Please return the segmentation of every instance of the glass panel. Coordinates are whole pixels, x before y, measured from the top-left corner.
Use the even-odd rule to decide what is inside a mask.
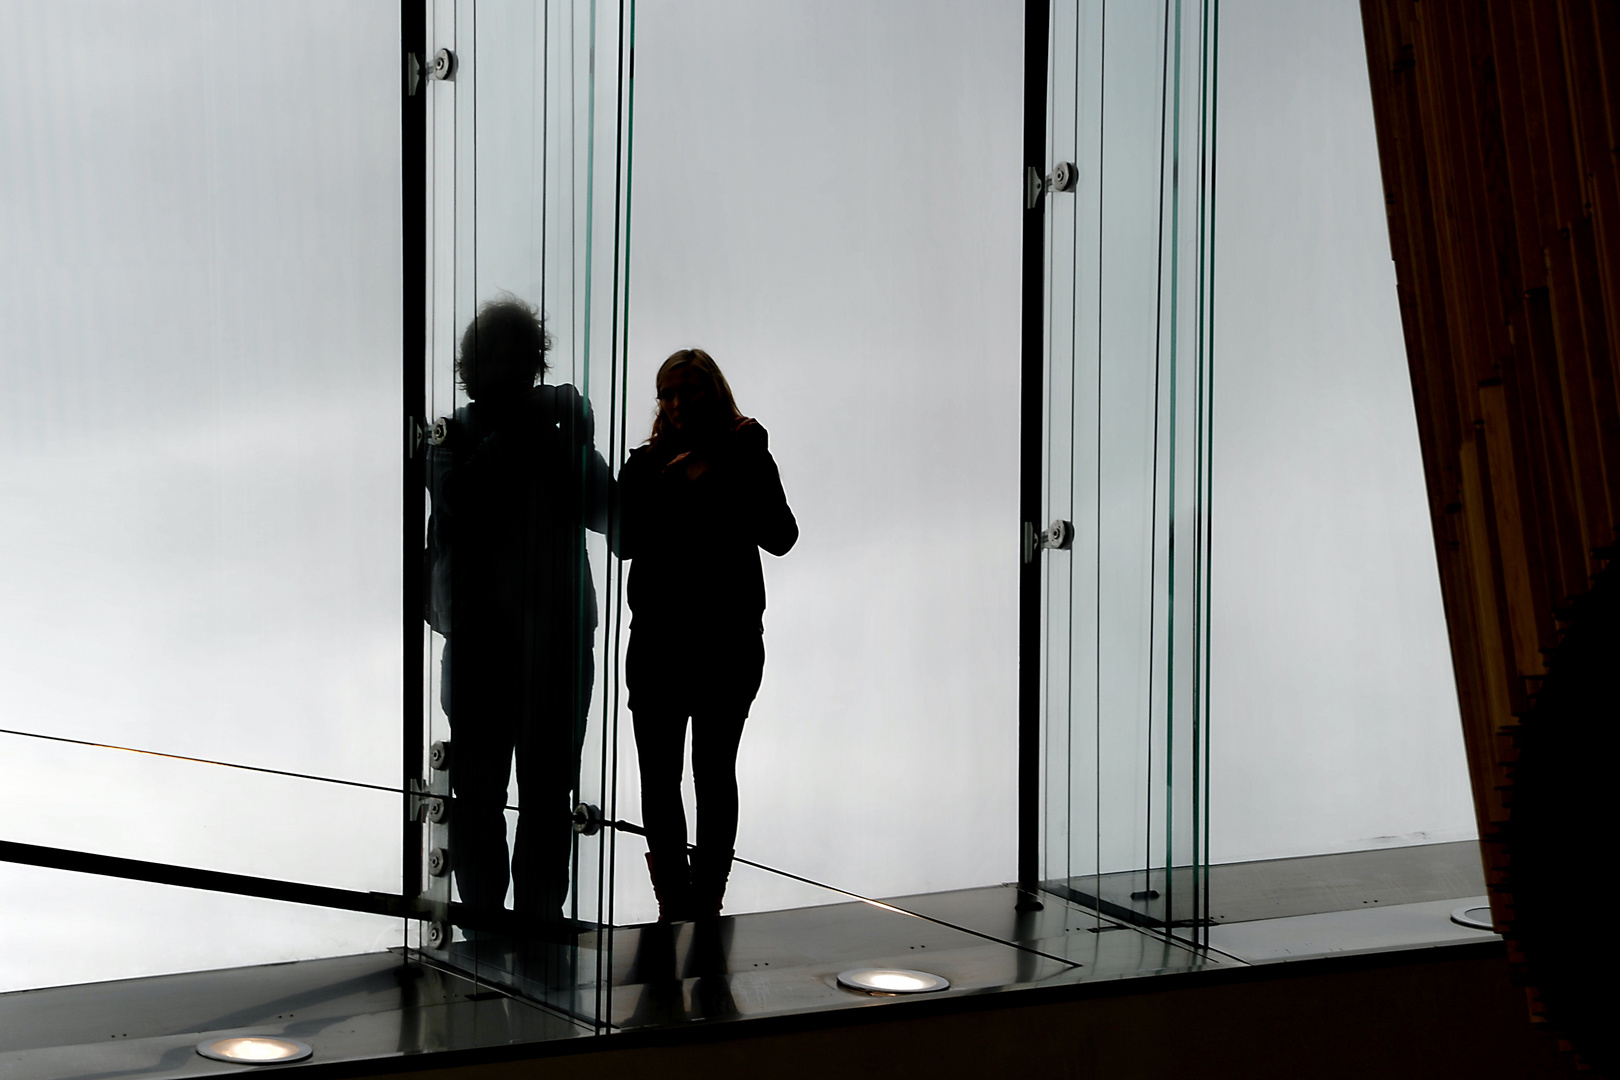
[[[736,756],[739,855],[873,897],[1004,883],[1016,873],[1020,223],[1022,5],[956,5],[942,18],[927,4],[815,5],[656,0],[638,5],[634,297],[627,363],[627,447],[649,438],[658,369],[677,350],[702,347],[725,374],[739,410],[761,424],[801,535],[785,556],[762,546],[765,664]],[[818,903],[790,879],[734,871],[723,902],[728,915]],[[617,921],[646,922],[658,911],[638,838],[623,841]],[[647,820],[629,709],[621,714],[622,815]],[[664,750],[665,764],[682,766],[688,839],[697,843],[714,808],[693,765]],[[666,638],[665,652],[698,671],[702,649]]]
[[[428,610],[423,635],[427,761],[423,881],[440,917],[423,922],[421,944],[430,955],[538,998],[590,1024],[601,1015],[598,928],[610,918],[612,832],[574,829],[574,806],[610,807],[617,584],[606,543],[614,507],[610,462],[618,456],[615,362],[628,179],[618,147],[627,139],[628,9],[613,3],[443,0],[433,6],[430,48],[453,51],[452,78],[433,81],[430,108],[433,259],[427,400],[433,420],[424,476],[429,517],[424,566]]]
[[[6,5],[0,24],[36,49],[30,69],[0,72],[6,154],[0,161],[0,364],[10,417],[0,438],[0,611],[0,746],[17,804],[0,840],[369,892],[398,893],[400,868],[401,582],[398,19],[391,9],[296,1],[268,6],[151,5],[86,13],[55,5]],[[0,965],[0,989],[360,951],[400,944],[402,920],[2,864],[0,886],[35,958]],[[153,65],[132,93],[128,57]],[[185,758],[230,762],[294,775],[232,769]]]
[[[1209,369],[1209,213],[1212,135],[1207,80],[1214,28],[1207,4],[1124,6],[1058,2],[1052,8],[1049,160],[1077,164],[1073,191],[1050,185],[1044,200],[1048,241],[1047,422],[1044,473],[1047,518],[1073,523],[1072,542],[1045,550],[1043,697],[1044,718],[1043,872],[1054,888],[1144,923],[1200,929],[1207,858],[1205,683],[1207,654]]]

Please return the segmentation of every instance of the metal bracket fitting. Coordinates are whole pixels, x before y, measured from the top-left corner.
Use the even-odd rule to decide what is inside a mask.
[[[414,778],[410,783],[410,789],[407,811],[410,820],[422,820],[425,815],[427,821],[436,824],[444,823],[449,813],[449,800],[441,794],[431,793],[424,782]]]
[[[420,86],[421,80],[421,62],[418,54],[413,51],[408,51],[405,55],[404,88],[406,97],[415,96]]]
[[[588,803],[580,802],[574,809],[572,816],[573,827],[575,832],[581,835],[590,836],[596,835],[601,830],[604,820],[600,808]]]
[[[1043,177],[1038,169],[1026,166],[1025,179],[1025,210],[1033,210],[1039,206],[1042,195],[1049,192],[1072,192],[1076,189],[1078,178],[1078,171],[1075,164],[1068,162],[1060,162],[1055,165],[1051,174]]]
[[[1040,534],[1040,546],[1044,549],[1068,550],[1072,547],[1075,531],[1071,522],[1061,519],[1056,519]]]
[[[1024,522],[1023,546],[1024,564],[1032,563],[1036,555],[1043,550],[1070,550],[1075,534],[1072,522],[1061,519],[1056,519],[1043,530],[1037,528],[1033,522]]]

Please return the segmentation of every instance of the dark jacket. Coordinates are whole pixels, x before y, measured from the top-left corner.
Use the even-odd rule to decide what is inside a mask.
[[[762,426],[748,421],[692,454],[709,464],[696,479],[687,480],[686,461],[668,464],[684,448],[669,442],[656,449],[647,445],[632,452],[619,475],[622,510],[618,553],[632,562],[627,593],[635,627],[644,631],[761,632],[766,600],[759,548],[781,557],[792,548],[799,534]]]
[[[606,463],[595,447],[593,419],[589,408],[572,385],[540,385],[518,402],[469,402],[446,421],[446,436],[429,450],[427,467],[431,509],[426,548],[426,621],[446,635],[465,629],[504,635],[524,634],[534,647],[557,646],[588,633],[597,625],[596,595],[583,544],[585,528],[603,533],[608,522],[613,483]]]

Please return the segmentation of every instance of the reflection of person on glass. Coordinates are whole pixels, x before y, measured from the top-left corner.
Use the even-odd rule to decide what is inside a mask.
[[[540,920],[559,921],[569,888],[572,793],[577,786],[585,720],[593,681],[592,633],[597,623],[595,590],[585,555],[584,529],[605,530],[611,483],[606,463],[594,447],[592,413],[572,385],[545,385],[547,336],[536,310],[510,296],[485,304],[465,331],[455,369],[468,400],[445,425],[428,457],[432,510],[427,547],[429,622],[445,636],[441,697],[453,734],[448,773],[455,800],[450,817],[450,860],[462,902],[485,909],[503,907],[509,880],[504,808],[515,750],[520,810],[510,876],[518,913]]]
[[[620,475],[623,516],[619,553],[632,562],[627,594],[633,618],[626,662],[626,680],[640,766],[649,866],[663,921],[719,914],[732,861],[738,811],[736,760],[743,726],[762,678],[764,587],[759,548],[783,556],[799,537],[763,427],[740,414],[723,374],[708,353],[693,348],[670,355],[657,374],[658,409],[649,442],[631,453]],[[688,865],[686,823],[681,791],[686,725],[692,719],[693,767],[698,809],[697,844]]]

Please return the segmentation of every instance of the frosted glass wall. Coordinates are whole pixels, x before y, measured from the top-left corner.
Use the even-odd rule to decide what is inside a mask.
[[[766,557],[765,678],[742,740],[740,855],[875,896],[998,882],[1014,874],[1018,544],[1018,343],[1022,5],[680,2],[638,4],[635,165],[628,382],[630,446],[645,438],[653,415],[655,368],[678,347],[705,347],[727,373],[742,411],[765,425],[802,538],[785,558]],[[731,911],[828,899],[766,874],[738,875],[726,901]],[[628,920],[652,910],[638,845],[619,866],[620,915]],[[622,754],[621,815],[638,819],[634,757],[627,739]]]
[[[397,787],[401,732],[399,80],[397,8],[384,4],[72,3],[0,5],[0,33],[25,46],[0,75],[0,215],[0,378],[6,387],[7,421],[0,439],[0,611],[0,727]],[[0,734],[14,805],[4,839],[364,890],[399,890],[399,795]],[[398,943],[400,922],[0,864],[9,921],[23,945],[0,960],[0,989],[361,950]]]
[[[1223,0],[1221,19],[1215,514],[1214,648],[1211,845],[1216,862],[1471,838],[1475,829],[1390,253],[1359,12],[1353,0],[1303,6],[1270,0]]]
[[[0,726],[395,786],[401,713],[398,26],[390,3],[118,3],[0,4],[5,39],[30,43],[0,73],[1,370],[12,406],[1,442]],[[676,347],[705,346],[729,374],[743,410],[766,425],[803,537],[786,559],[767,559],[766,678],[743,741],[741,855],[875,895],[1009,880],[1015,840],[1018,355],[1022,3],[777,3],[647,0],[639,4],[628,441],[646,436],[655,366]],[[1225,0],[1222,9],[1212,855],[1217,861],[1463,837],[1473,830],[1388,255],[1356,6]],[[21,805],[4,838],[368,889],[398,888],[398,798],[0,735]],[[361,950],[398,942],[399,922],[0,864],[18,944],[0,960],[0,989]],[[734,877],[731,911],[822,901],[827,896],[750,869]],[[638,842],[620,845],[618,922],[651,917]],[[619,817],[639,819],[627,725],[620,748]]]
[[[767,560],[767,678],[742,746],[742,854],[861,890],[896,893],[1010,879],[1014,846],[1017,284],[1022,5],[647,4],[639,5],[630,393],[651,418],[651,372],[673,348],[702,344],[726,367],[744,410],[766,424],[805,537],[785,560]],[[1313,8],[1224,0],[1221,18],[1211,737],[1211,856],[1218,862],[1472,836],[1471,814],[1385,230],[1357,9],[1348,2]],[[735,910],[813,900],[785,885],[738,883],[727,903]],[[626,860],[618,876],[626,914],[651,910],[638,869]],[[634,818],[634,782],[621,786],[621,811]]]

